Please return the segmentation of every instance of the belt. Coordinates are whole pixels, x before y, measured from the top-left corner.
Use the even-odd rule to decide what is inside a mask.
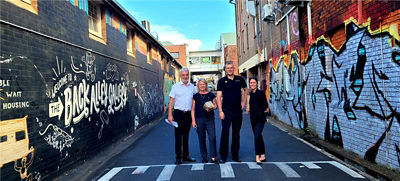
[[[174,109],[174,111],[179,111],[183,113],[187,113],[191,112],[191,110],[185,111],[177,109]]]

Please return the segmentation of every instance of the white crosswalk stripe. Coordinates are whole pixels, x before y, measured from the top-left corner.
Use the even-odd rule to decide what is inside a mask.
[[[289,166],[287,164],[281,163],[275,163],[276,166],[284,173],[286,177],[291,178],[296,178],[301,176],[294,170]]]
[[[170,180],[171,177],[175,169],[176,165],[166,165],[162,171],[157,179],[157,181],[165,181]]]
[[[262,167],[255,162],[247,162],[248,167],[251,169],[262,169]]]
[[[330,161],[329,163],[333,165],[349,175],[355,178],[365,178],[359,174],[358,173],[343,165],[335,161]]]
[[[305,161],[301,162],[267,162],[262,165],[274,165],[281,170],[284,175],[289,178],[297,178],[302,177],[289,165],[296,164],[301,164],[310,169],[323,169],[316,164],[328,164],[332,165],[347,174],[354,178],[364,178],[363,176],[342,164],[335,161]],[[134,169],[131,175],[140,175],[145,173],[149,168],[154,167],[164,167],[156,180],[170,180],[174,172],[177,165],[148,165],[146,166],[134,166],[118,167],[114,168],[109,171],[98,180],[101,181],[109,181],[123,169]],[[262,169],[264,168],[254,162],[227,162],[224,164],[219,164],[220,170],[221,178],[235,178],[234,168],[233,170],[232,164],[245,164],[250,170],[257,169]],[[194,164],[182,164],[177,166],[191,166],[191,171],[203,171],[205,166],[212,165],[216,164],[208,163],[205,164],[201,163],[196,163]]]
[[[197,170],[204,170],[204,164],[193,164],[191,169],[192,171]]]
[[[113,177],[120,171],[124,168],[118,167],[120,168],[114,168],[111,170],[105,175],[98,180],[99,181],[107,181],[109,180]]]
[[[131,173],[135,175],[136,174],[142,174],[150,167],[148,166],[140,166],[138,167]]]
[[[220,164],[221,178],[235,178],[235,175],[232,167],[230,163],[223,163],[225,164]]]
[[[320,169],[322,168],[317,165],[311,162],[301,162],[301,164],[303,164],[305,166],[309,169]]]

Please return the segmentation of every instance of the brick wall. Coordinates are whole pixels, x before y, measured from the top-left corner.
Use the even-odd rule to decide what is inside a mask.
[[[255,33],[255,24],[254,17],[250,16],[248,12],[247,11],[246,4],[246,0],[236,1],[237,5],[236,6],[237,21],[236,23],[237,29],[237,33],[238,59],[239,65],[243,64],[246,61],[252,57],[257,54],[256,38]]]
[[[133,132],[140,127],[150,122],[157,116],[161,114],[165,106],[163,91],[168,92],[172,83],[174,68],[164,74],[159,61],[154,61],[151,65],[147,63],[145,54],[136,51],[136,58],[127,55],[126,48],[126,35],[106,23],[106,44],[89,38],[88,25],[88,17],[86,12],[74,6],[68,1],[37,1],[38,15],[34,14],[7,1],[0,1],[0,14],[1,20],[23,27],[21,28],[5,23],[0,24],[1,55],[0,66],[0,137],[0,157],[1,180],[29,180],[50,179],[61,171],[83,160],[97,152],[107,145]],[[15,142],[15,132],[20,132],[18,137],[21,141]],[[164,76],[169,84],[164,88]],[[149,35],[142,35],[143,39]],[[30,32],[31,30],[41,33]]]
[[[264,23],[266,37],[268,57],[271,62],[269,98],[271,110],[281,120],[294,127],[315,132],[319,137],[355,153],[369,161],[388,166],[394,169],[400,169],[400,111],[399,87],[400,83],[400,39],[399,34],[400,4],[394,1],[360,1],[362,5],[360,11],[358,1],[312,1],[311,11],[312,23],[312,35],[308,37],[307,14],[306,6],[297,9],[289,14],[289,30],[283,22],[277,25]],[[297,29],[292,27],[295,19],[293,12],[297,13],[299,40],[292,39]],[[287,53],[281,42],[290,30],[290,42]]]
[[[179,53],[179,58],[176,59],[181,63],[181,65],[184,67],[188,66],[186,65],[186,61],[187,45],[185,44],[183,45],[169,45],[164,47],[170,52],[175,52]]]
[[[237,50],[236,45],[228,45],[224,47],[224,60],[227,61],[232,61],[234,65],[234,73],[235,75],[239,75],[239,69],[238,71],[239,66],[238,63]]]

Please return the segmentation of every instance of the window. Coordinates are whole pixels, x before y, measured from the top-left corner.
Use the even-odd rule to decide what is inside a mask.
[[[214,64],[220,64],[221,62],[221,57],[219,56],[212,56],[211,59],[211,63]]]
[[[111,13],[107,8],[106,13],[106,23],[110,25],[111,27],[112,25],[112,14]]]
[[[5,135],[3,136],[1,136],[0,139],[0,143],[8,141],[7,140],[7,136]]]
[[[16,141],[19,141],[25,139],[25,131],[21,130],[23,131],[19,131],[15,133],[15,137]]]
[[[210,63],[210,57],[208,56],[204,57],[201,57],[201,62],[204,63]]]
[[[247,40],[246,41],[247,49],[249,49],[249,30],[248,32],[249,28],[248,30],[248,24],[246,24],[246,30]]]
[[[176,59],[179,58],[179,52],[172,52],[170,53],[172,57]]]
[[[99,37],[102,37],[101,24],[101,16],[100,5],[94,3],[90,1],[89,4],[88,8],[89,10],[89,32]]]
[[[241,43],[241,48],[243,52],[244,53],[245,53],[244,44],[244,30],[242,30],[241,35],[241,39],[240,37]]]
[[[129,53],[133,53],[132,44],[132,32],[133,31],[129,30],[127,32],[127,43],[126,48],[127,46],[127,52]]]
[[[147,62],[148,64],[152,64],[151,55],[151,51],[150,53],[151,49],[151,45],[149,42],[147,45]]]
[[[166,72],[169,73],[170,71],[170,61],[168,61],[166,65]]]

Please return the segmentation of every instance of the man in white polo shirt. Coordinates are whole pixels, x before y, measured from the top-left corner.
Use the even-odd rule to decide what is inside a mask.
[[[185,161],[194,162],[196,159],[189,157],[189,147],[188,145],[189,133],[191,126],[191,114],[192,100],[193,96],[196,92],[194,85],[189,82],[189,70],[186,68],[181,68],[180,73],[181,81],[173,85],[173,86],[169,95],[170,99],[168,109],[168,120],[171,124],[174,119],[178,123],[178,127],[174,129],[175,139],[175,144],[176,160],[175,164],[182,164],[182,160]]]

